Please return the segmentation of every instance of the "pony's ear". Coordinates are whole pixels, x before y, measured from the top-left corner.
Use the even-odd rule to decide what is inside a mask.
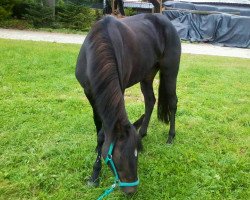
[[[133,123],[133,125],[136,129],[137,131],[141,126],[145,116],[145,114],[143,114],[138,120]]]
[[[122,139],[126,138],[129,134],[129,132],[130,126],[128,125],[121,125],[121,123],[117,121],[115,124],[114,131],[118,139]]]

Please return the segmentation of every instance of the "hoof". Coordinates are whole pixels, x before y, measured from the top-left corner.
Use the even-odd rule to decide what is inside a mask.
[[[90,187],[98,187],[99,185],[99,179],[96,179],[94,182],[91,178],[87,181],[87,185]]]
[[[147,132],[143,131],[139,131],[139,135],[141,139],[146,136],[147,136]]]
[[[147,137],[147,133],[143,133],[145,134],[139,134],[141,138],[141,139],[145,137],[146,135]]]
[[[174,138],[170,136],[169,135],[167,142],[167,144],[171,145],[172,143],[173,145]]]

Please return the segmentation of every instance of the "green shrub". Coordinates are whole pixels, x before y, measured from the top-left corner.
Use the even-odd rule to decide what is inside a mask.
[[[23,30],[24,29],[28,29],[33,28],[32,24],[28,23],[28,21],[26,20],[12,19],[8,19],[6,20],[1,20],[0,23],[0,27],[5,28],[19,29]]]
[[[58,12],[57,21],[62,23],[63,25],[63,27],[72,29],[85,31],[88,30],[95,21],[96,19],[94,10],[84,6],[78,6],[74,4],[70,3],[71,4],[67,4],[61,8],[61,12]]]
[[[97,21],[101,19],[103,15],[103,10],[99,9],[95,9],[95,21]]]
[[[50,27],[53,23],[54,21],[53,12],[51,8],[47,6],[43,6],[39,4],[30,4],[29,8],[27,10],[28,14],[25,15],[25,18],[31,22],[34,26],[35,27]]]
[[[15,5],[14,6],[12,10],[12,17],[15,18],[19,19],[23,19],[26,14],[28,14],[28,10],[30,7],[30,3],[24,2],[20,2],[22,3],[19,3]]]
[[[136,11],[132,8],[125,8],[124,11],[126,16],[131,16],[136,14]]]
[[[0,20],[2,20],[10,18],[10,17],[12,13],[12,8],[13,8],[15,4],[19,3],[19,0],[1,0],[0,3]]]
[[[23,0],[25,1],[17,0],[0,0],[0,19],[2,22],[0,25],[1,27],[12,28],[25,29],[25,27],[44,28],[62,29],[63,28],[81,31],[88,31],[94,22],[98,20],[102,17],[102,10],[94,9],[82,5],[78,5],[71,3],[66,3],[62,0],[57,1],[57,5],[55,8],[55,15],[53,15],[53,10],[49,7],[42,4],[41,1],[35,0]],[[91,0],[87,1],[87,3],[93,1]],[[18,18],[20,20],[14,20]]]
[[[5,19],[9,17],[11,13],[9,12],[1,6],[0,7],[0,20],[1,20]]]

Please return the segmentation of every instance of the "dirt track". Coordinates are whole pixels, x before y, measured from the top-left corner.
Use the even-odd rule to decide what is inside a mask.
[[[18,30],[6,29],[0,29],[0,38],[11,39],[23,40],[42,41],[52,42],[63,43],[82,44],[86,36],[85,35],[73,34],[53,33],[49,32],[29,31]],[[224,56],[230,57],[249,58],[250,60],[250,49],[236,48],[224,47],[216,46],[208,44],[192,44],[182,43],[182,53],[199,54],[207,55]]]

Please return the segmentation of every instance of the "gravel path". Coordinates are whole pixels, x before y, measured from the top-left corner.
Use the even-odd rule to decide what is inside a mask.
[[[49,32],[31,31],[16,30],[8,29],[0,29],[0,38],[11,39],[23,40],[42,41],[52,42],[63,43],[82,44],[86,36],[85,35],[73,34],[53,33]],[[184,53],[197,54],[207,55],[224,56],[230,57],[249,58],[250,60],[250,49],[237,48],[223,47],[216,46],[209,44],[192,44],[182,43],[182,52]]]

